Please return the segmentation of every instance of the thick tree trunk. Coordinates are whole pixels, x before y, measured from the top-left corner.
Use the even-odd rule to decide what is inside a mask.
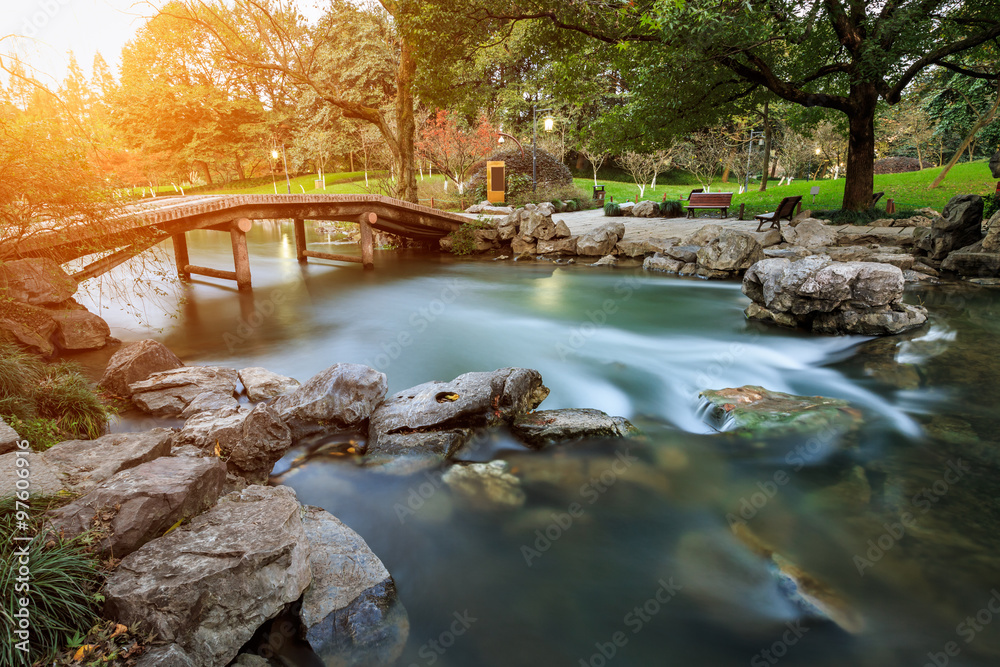
[[[397,142],[396,161],[397,165],[396,174],[398,178],[396,188],[398,198],[413,203],[418,203],[418,195],[415,158],[415,125],[413,88],[417,66],[413,51],[408,39],[404,38],[401,41],[401,50],[397,77],[396,132]]]
[[[721,181],[724,183],[728,183],[729,179],[730,169],[727,165],[725,168],[724,166],[723,172],[721,177]]]
[[[848,114],[849,120],[849,136],[844,197],[842,205],[843,210],[862,211],[871,208],[874,184],[875,133],[874,128],[875,111],[878,98],[874,85],[866,83],[852,85],[850,97],[855,108]]]
[[[211,186],[213,185],[213,181],[208,163],[204,161],[199,161],[196,163],[202,171],[206,181],[207,185]]]
[[[585,164],[585,157],[582,153],[578,152],[576,160],[576,171],[580,171],[584,168]]]
[[[246,178],[245,171],[241,161],[238,156],[234,158],[235,166],[239,180],[245,180]]]
[[[772,139],[771,125],[769,121],[769,103],[765,100],[763,114],[764,131],[765,135],[764,154],[762,166],[762,170],[761,183],[759,189],[760,192],[766,191],[768,179],[768,168],[770,164],[771,147]]]

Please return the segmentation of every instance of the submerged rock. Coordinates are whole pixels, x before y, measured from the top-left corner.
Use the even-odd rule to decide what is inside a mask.
[[[567,441],[595,438],[620,438],[635,435],[639,432],[628,420],[622,417],[614,417],[595,409],[562,409],[534,412],[518,417],[511,425],[512,434],[530,447],[539,449],[552,444]]]
[[[154,416],[177,416],[187,418],[201,412],[217,410],[238,404],[235,394],[237,371],[220,367],[190,366],[154,373],[147,379],[129,385],[132,400],[142,410]]]
[[[643,269],[647,271],[658,271],[670,273],[678,273],[684,265],[683,261],[675,260],[670,257],[660,253],[656,253],[651,256],[646,257],[643,263]]]
[[[179,368],[185,366],[177,356],[162,344],[153,340],[143,340],[122,348],[112,355],[99,385],[103,389],[112,394],[124,397],[130,396],[129,384],[148,379],[153,373]]]
[[[383,564],[360,536],[335,517],[320,508],[307,507],[302,522],[310,546],[309,565],[313,579],[303,596],[300,614],[306,640],[326,664],[351,665],[392,665],[401,655],[409,634],[409,621],[405,609],[398,601],[394,582]]]
[[[462,500],[465,505],[473,509],[490,511],[516,508],[523,505],[526,497],[520,485],[520,480],[509,472],[509,464],[503,461],[497,460],[487,463],[457,464],[448,469],[442,477],[442,481]]]
[[[387,391],[387,380],[385,374],[360,364],[340,363],[332,366],[319,373],[293,392],[278,397],[272,405],[292,431],[295,438],[329,429],[339,430],[356,429],[367,420],[376,406],[380,404]]]
[[[284,607],[300,598],[312,579],[309,560],[309,545],[301,519],[301,508],[290,487],[253,487],[225,496],[214,508],[194,518],[190,523],[148,543],[125,558],[106,584],[106,616],[157,634],[158,638],[177,645],[198,667],[221,667],[229,663],[263,623],[278,614]]]
[[[78,535],[89,529],[95,529],[101,553],[119,558],[126,556],[151,540],[161,535],[179,520],[191,517],[216,504],[226,479],[226,466],[219,458],[162,457],[116,474],[90,492],[49,514],[53,527],[69,537]]]
[[[862,422],[862,413],[843,400],[817,396],[800,396],[771,391],[759,386],[745,386],[718,390],[705,390],[701,392],[703,416],[706,423],[721,432],[732,432],[751,437],[774,437],[821,434],[831,440],[860,426]]]
[[[428,382],[390,396],[372,413],[369,428],[368,453],[379,453],[383,446],[382,439],[387,435],[489,426],[507,422],[537,407],[549,393],[538,372],[530,369],[508,368],[495,371],[466,373],[449,382]]]

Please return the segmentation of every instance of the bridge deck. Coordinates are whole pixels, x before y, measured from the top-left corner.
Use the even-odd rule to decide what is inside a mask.
[[[379,195],[208,195],[163,198],[128,205],[122,215],[102,226],[77,226],[51,233],[38,233],[17,243],[13,255],[24,257],[47,255],[64,262],[98,252],[137,244],[139,239],[145,244],[189,231],[219,226],[241,218],[256,219],[299,219],[334,220],[356,222],[362,214],[374,213],[378,216],[372,227],[379,230],[419,240],[435,240],[457,229],[470,219],[461,215],[442,211]]]

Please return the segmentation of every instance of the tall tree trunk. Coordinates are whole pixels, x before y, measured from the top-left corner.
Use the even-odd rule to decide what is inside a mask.
[[[874,185],[875,138],[874,121],[878,95],[873,84],[869,83],[852,84],[850,97],[854,107],[849,114],[849,136],[844,197],[842,205],[843,210],[862,211],[871,208]]]
[[[417,67],[412,47],[408,39],[404,38],[401,41],[401,49],[399,65],[397,72],[397,101],[396,108],[397,166],[396,173],[398,177],[396,189],[398,198],[415,204],[418,203],[418,193],[415,162],[415,124],[413,88]]]
[[[204,161],[197,161],[196,163],[202,171],[206,181],[207,185],[211,186],[213,185],[213,181],[208,163]]]
[[[769,102],[765,100],[763,114],[764,129],[765,137],[764,154],[762,166],[762,170],[761,183],[759,189],[760,192],[766,191],[768,178],[768,168],[770,164],[771,147],[772,139],[771,125],[769,121]]]
[[[244,181],[246,178],[245,171],[240,159],[237,155],[234,159],[236,171],[239,179]]]
[[[726,183],[728,183],[729,179],[730,169],[727,165],[725,168],[724,166],[723,172],[721,178],[721,182]]]
[[[578,151],[576,161],[576,170],[579,171],[583,169],[585,165],[585,159],[584,155]]]
[[[771,167],[770,174],[770,178],[774,179],[777,175],[777,172],[779,160],[778,160],[777,155],[773,160]]]

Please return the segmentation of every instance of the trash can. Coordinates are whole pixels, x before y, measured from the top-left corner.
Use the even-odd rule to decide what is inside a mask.
[[[605,200],[605,186],[601,185],[595,185],[593,189],[593,199],[603,205]]]

